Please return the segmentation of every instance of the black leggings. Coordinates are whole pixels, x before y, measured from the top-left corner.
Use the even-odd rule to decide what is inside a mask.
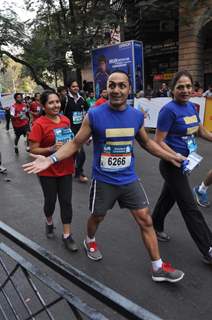
[[[47,218],[52,216],[54,212],[57,198],[58,195],[58,197],[60,208],[61,219],[63,224],[70,224],[72,220],[72,175],[68,175],[64,176],[58,177],[53,177],[39,176],[39,178],[43,192],[44,196],[44,211],[45,215]]]
[[[8,131],[10,127],[10,119],[11,121],[10,111],[8,110],[7,109],[5,113],[6,127],[7,132]]]
[[[198,208],[196,203],[194,199],[192,191],[190,187],[187,175],[183,175],[180,168],[175,167],[171,163],[161,160],[160,163],[160,172],[165,181],[162,191],[154,209],[152,216],[154,228],[158,231],[163,231],[164,227],[164,221],[166,216],[176,202],[180,210],[189,232],[194,241],[201,252],[205,255],[207,254],[209,249],[212,245],[212,234],[201,212]]]
[[[83,166],[85,162],[86,158],[86,155],[83,147],[83,145],[77,153],[76,158],[76,167],[75,176],[78,177],[83,174]]]

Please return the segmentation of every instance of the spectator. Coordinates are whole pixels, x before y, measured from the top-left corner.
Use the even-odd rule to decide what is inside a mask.
[[[147,99],[151,99],[153,96],[153,90],[149,84],[148,83],[146,90],[145,91],[145,95],[144,95]]]
[[[86,98],[87,105],[88,103],[89,108],[93,106],[95,104],[96,100],[95,95],[94,97],[94,93],[92,90],[91,92],[89,92],[87,100]]]
[[[169,89],[166,83],[162,83],[160,88],[157,94],[157,97],[169,97]]]
[[[106,89],[104,89],[101,91],[100,98],[95,102],[94,107],[95,107],[99,106],[107,101],[108,97],[108,94]]]
[[[212,85],[211,83],[208,87],[208,90],[203,93],[203,96],[206,97],[212,97]]]
[[[194,84],[194,90],[192,92],[192,96],[195,97],[202,97],[203,93],[203,89],[200,85],[199,82],[196,81]]]

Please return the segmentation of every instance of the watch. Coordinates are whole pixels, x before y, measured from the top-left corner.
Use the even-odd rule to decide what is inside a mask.
[[[53,163],[54,164],[60,161],[59,160],[57,157],[55,153],[53,153],[53,154],[49,156],[49,157]]]

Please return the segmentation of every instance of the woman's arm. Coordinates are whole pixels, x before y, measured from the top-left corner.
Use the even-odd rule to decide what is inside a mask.
[[[212,133],[210,132],[205,128],[204,128],[202,124],[200,124],[198,132],[199,136],[206,140],[211,141],[212,141]]]
[[[169,132],[163,132],[158,129],[156,129],[155,137],[154,138],[155,142],[159,144],[163,149],[173,154],[176,154],[176,152],[167,145],[164,141],[168,133]]]
[[[42,155],[47,156],[57,151],[63,144],[62,142],[58,142],[55,144],[49,147],[44,147],[46,148],[41,147],[39,142],[30,141],[29,143],[30,145],[30,152],[34,154]]]

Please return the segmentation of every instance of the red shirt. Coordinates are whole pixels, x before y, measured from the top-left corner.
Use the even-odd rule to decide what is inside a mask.
[[[99,106],[104,103],[107,102],[107,99],[106,99],[102,97],[100,98],[95,102],[94,107]]]
[[[33,122],[38,118],[40,117],[41,106],[39,102],[37,101],[33,101],[30,106],[30,111],[38,114],[35,114],[37,115],[32,114],[32,122]]]
[[[19,128],[29,124],[29,120],[27,116],[27,106],[23,103],[16,103],[12,105],[10,109],[10,113],[12,117],[12,123],[14,128]]]
[[[51,119],[46,116],[42,116],[37,119],[34,123],[31,131],[29,135],[29,140],[40,143],[40,148],[44,148],[52,146],[55,144],[55,138],[54,129],[61,128],[70,128],[70,122],[68,118],[62,115],[59,115],[60,119],[60,123],[54,123]],[[68,175],[72,174],[75,170],[74,163],[74,158],[70,157],[52,165],[47,169],[37,174],[40,176],[49,176],[56,177]]]

